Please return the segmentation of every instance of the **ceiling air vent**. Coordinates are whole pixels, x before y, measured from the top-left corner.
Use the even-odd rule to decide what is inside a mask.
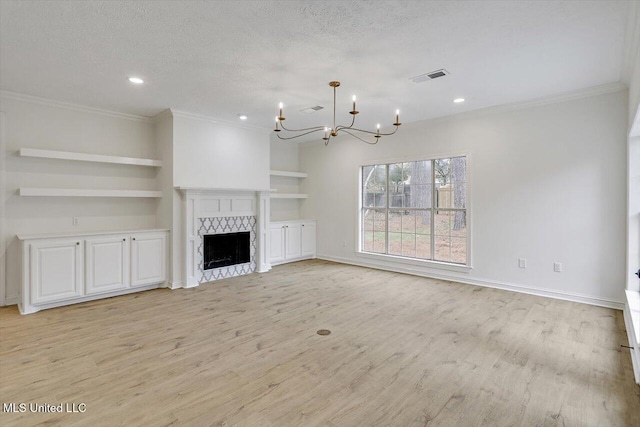
[[[314,106],[306,108],[300,110],[300,112],[305,113],[311,113],[319,111],[325,108],[319,105],[315,105],[317,106]]]
[[[418,83],[443,77],[449,75],[450,73],[444,69],[440,69],[414,77],[410,78],[414,83]]]

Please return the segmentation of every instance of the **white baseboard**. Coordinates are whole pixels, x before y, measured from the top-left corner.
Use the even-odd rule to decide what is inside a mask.
[[[4,303],[5,306],[15,305],[18,304],[19,300],[19,296],[15,296],[11,297],[6,297]]]
[[[530,287],[521,285],[511,284],[484,279],[477,279],[463,278],[442,273],[425,272],[423,270],[403,265],[396,265],[392,266],[387,264],[383,265],[364,260],[357,260],[346,258],[323,255],[318,254],[318,259],[359,266],[414,275],[431,278],[463,283],[471,285],[487,287],[506,290],[528,294],[576,302],[621,310],[625,309],[623,302],[603,298],[539,288]]]
[[[180,282],[178,282],[168,281],[166,285],[167,288],[171,290],[173,290],[180,289],[186,287]]]

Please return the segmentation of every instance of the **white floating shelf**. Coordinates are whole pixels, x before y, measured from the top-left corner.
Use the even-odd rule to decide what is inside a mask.
[[[21,148],[19,151],[19,155],[23,157],[32,157],[54,159],[93,162],[132,165],[142,166],[161,167],[163,164],[162,160],[158,160],[139,158],[122,157],[102,155],[81,153],[46,150],[29,148]]]
[[[133,190],[105,190],[83,189],[40,188],[19,188],[18,195],[21,196],[36,196],[59,197],[120,197],[143,198],[162,198],[162,192],[160,191]]]
[[[309,175],[307,173],[299,172],[288,171],[270,170],[270,175],[273,176],[291,177],[298,178],[305,178]]]
[[[272,195],[271,193],[271,198],[279,198],[298,199],[305,199],[308,197],[307,194],[286,193],[285,193],[273,193]]]

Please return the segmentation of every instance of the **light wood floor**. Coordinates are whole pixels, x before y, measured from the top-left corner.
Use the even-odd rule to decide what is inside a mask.
[[[188,290],[156,290],[19,316],[15,307],[0,309],[0,398],[1,402],[86,403],[85,414],[0,414],[0,425],[125,426],[208,426],[212,425],[279,426],[631,426],[640,426],[640,388],[634,384],[630,356],[618,346],[627,343],[621,311],[521,294],[319,261],[308,261],[276,267],[271,273],[228,279]],[[317,336],[316,329],[331,329],[331,336]]]

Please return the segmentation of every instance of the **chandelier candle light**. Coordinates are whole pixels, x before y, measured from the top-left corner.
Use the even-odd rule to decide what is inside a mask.
[[[356,95],[352,96],[352,110],[348,113],[352,115],[352,121],[349,126],[341,125],[336,125],[336,88],[340,86],[340,81],[333,81],[328,84],[333,88],[333,127],[324,126],[317,126],[308,128],[294,129],[289,129],[284,126],[283,103],[279,103],[279,115],[275,117],[275,132],[279,139],[286,140],[290,140],[319,131],[324,131],[324,135],[323,139],[327,145],[332,137],[338,136],[339,132],[343,132],[371,145],[377,144],[381,137],[395,134],[401,124],[399,120],[399,110],[396,110],[396,115],[394,124],[395,128],[392,132],[386,133],[380,132],[380,124],[377,124],[377,131],[368,131],[354,127],[356,115],[360,112],[356,110]],[[292,132],[296,132],[299,134],[288,137],[281,137],[279,133],[282,130]],[[358,135],[355,132],[372,135],[374,139],[369,141]]]

